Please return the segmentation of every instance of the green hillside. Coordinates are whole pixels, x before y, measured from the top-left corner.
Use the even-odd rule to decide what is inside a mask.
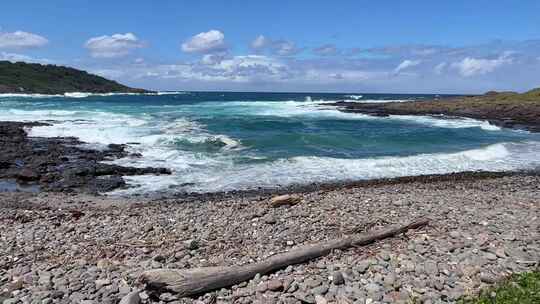
[[[6,61],[0,61],[0,93],[21,93],[44,94],[61,94],[69,92],[108,93],[112,92],[119,93],[142,93],[148,91],[141,89],[134,89],[96,75],[90,74],[84,71],[62,66],[25,63],[21,62],[13,63]]]

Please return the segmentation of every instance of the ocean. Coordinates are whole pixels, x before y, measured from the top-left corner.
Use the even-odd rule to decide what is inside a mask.
[[[59,136],[75,136],[86,142],[88,148],[101,149],[112,143],[127,144],[130,152],[142,154],[141,158],[127,158],[111,161],[116,164],[139,167],[168,167],[174,172],[169,176],[139,176],[125,177],[131,188],[113,191],[110,195],[126,195],[168,192],[211,192],[254,189],[320,183],[478,170],[500,171],[540,167],[540,135],[520,130],[503,129],[482,121],[470,119],[446,119],[424,116],[403,116],[375,117],[359,114],[341,112],[326,103],[344,100],[359,102],[382,102],[430,99],[436,95],[280,93],[184,92],[164,92],[150,95],[126,94],[96,94],[74,93],[62,96],[26,95],[8,94],[0,95],[0,121],[48,121],[53,126],[35,127],[30,132],[30,136],[54,137]]]

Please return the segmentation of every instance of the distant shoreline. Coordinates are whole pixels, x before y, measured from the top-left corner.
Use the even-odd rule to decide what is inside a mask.
[[[492,124],[500,127],[527,130],[533,132],[540,132],[540,89],[536,89],[522,94],[507,92],[499,93],[495,92],[491,92],[481,96],[475,96],[451,98],[446,98],[438,100],[415,101],[395,103],[396,102],[382,103],[362,103],[342,101],[331,104],[324,104],[338,107],[339,111],[350,113],[357,113],[383,117],[393,115],[422,115],[441,116],[450,118],[455,117],[462,117],[488,121]]]

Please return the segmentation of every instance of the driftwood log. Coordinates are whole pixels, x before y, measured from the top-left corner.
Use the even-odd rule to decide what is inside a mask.
[[[146,285],[146,289],[171,292],[183,297],[199,295],[203,293],[222,288],[232,286],[251,279],[257,274],[266,274],[286,267],[290,265],[302,263],[328,254],[333,250],[365,245],[403,233],[410,229],[420,228],[428,224],[428,219],[421,219],[401,225],[345,238],[302,247],[280,254],[275,255],[263,261],[243,266],[217,267],[207,267],[191,269],[157,269],[144,272],[140,278],[140,282]]]

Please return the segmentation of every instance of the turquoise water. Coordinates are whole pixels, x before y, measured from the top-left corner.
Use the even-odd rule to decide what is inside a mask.
[[[419,95],[280,93],[238,93],[180,92],[160,95],[115,95],[105,96],[82,94],[54,97],[5,95],[0,97],[0,120],[33,121],[50,121],[53,126],[33,128],[32,136],[77,136],[94,148],[101,148],[111,143],[128,143],[130,151],[143,154],[141,159],[129,158],[113,161],[119,164],[134,166],[159,166],[172,168],[173,176],[148,176],[128,177],[128,182],[137,187],[115,192],[127,194],[163,191],[207,192],[276,187],[287,185],[377,178],[474,170],[507,170],[534,167],[540,165],[540,135],[527,132],[497,128],[486,122],[469,119],[447,119],[407,116],[375,117],[340,112],[325,103],[341,100],[352,100],[358,102],[381,102],[428,99],[436,96]]]

